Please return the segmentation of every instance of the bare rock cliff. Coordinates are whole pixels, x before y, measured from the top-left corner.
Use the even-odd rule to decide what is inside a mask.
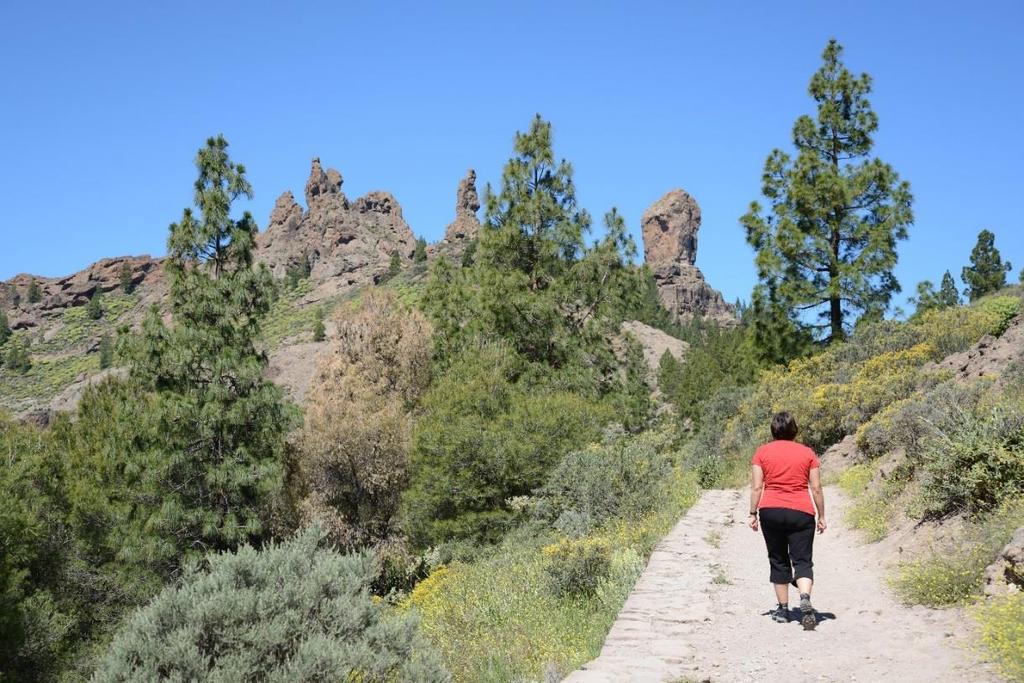
[[[735,325],[738,321],[733,307],[725,302],[720,292],[711,287],[695,264],[697,251],[697,235],[701,222],[701,212],[698,203],[682,189],[675,189],[666,194],[646,210],[641,220],[645,260],[653,272],[657,284],[659,299],[678,321],[685,322],[698,315],[725,325]]]
[[[310,276],[317,285],[328,285],[332,291],[377,282],[386,273],[392,252],[396,250],[403,261],[411,262],[415,245],[415,236],[403,217],[401,206],[389,192],[372,192],[351,202],[341,190],[343,178],[334,168],[323,169],[318,158],[314,158],[305,188],[306,211],[297,203],[291,192],[285,192],[277,199],[266,230],[258,235],[256,259],[267,264],[277,278],[284,276],[290,268],[300,267],[304,261],[310,265]]]
[[[467,246],[478,235],[481,225],[476,213],[481,206],[476,187],[476,174],[473,169],[469,169],[466,176],[459,182],[456,194],[455,219],[447,227],[444,237],[437,243],[427,247],[428,257],[432,257],[443,253],[456,263],[461,263],[461,258]]]

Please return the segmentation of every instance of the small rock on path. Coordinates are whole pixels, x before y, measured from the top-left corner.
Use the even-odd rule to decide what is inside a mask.
[[[901,606],[886,585],[882,559],[844,524],[846,502],[838,489],[825,489],[830,527],[815,539],[815,587],[812,599],[821,621],[815,631],[803,632],[795,607],[799,597],[791,590],[792,622],[775,624],[767,613],[775,606],[763,537],[747,528],[748,492],[733,490],[708,490],[655,549],[646,568],[610,630],[599,657],[565,679],[566,683],[697,681],[729,682],[880,681],[932,682],[999,681],[967,648],[969,621],[957,609],[941,610]]]

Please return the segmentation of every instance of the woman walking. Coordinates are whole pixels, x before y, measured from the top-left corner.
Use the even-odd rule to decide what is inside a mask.
[[[749,526],[755,533],[760,526],[766,543],[770,568],[770,580],[774,585],[778,607],[771,612],[773,620],[780,623],[788,622],[789,585],[797,586],[800,596],[801,623],[806,630],[813,630],[818,623],[810,599],[813,584],[812,553],[815,527],[820,534],[826,530],[824,498],[819,475],[819,461],[812,449],[794,442],[798,429],[795,419],[789,412],[780,412],[772,419],[771,432],[774,440],[759,447],[753,455]]]

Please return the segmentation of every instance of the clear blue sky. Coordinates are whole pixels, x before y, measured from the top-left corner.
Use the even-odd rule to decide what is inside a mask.
[[[874,152],[912,183],[916,221],[901,249],[897,275],[907,295],[921,278],[937,281],[946,268],[958,276],[980,229],[992,229],[1004,257],[1024,267],[1024,232],[1019,207],[1024,191],[1024,39],[1024,2],[552,2],[334,2],[328,3],[196,2],[4,3],[0,11],[2,76],[0,198],[3,204],[0,279],[23,272],[66,275],[103,256],[164,252],[167,226],[190,204],[194,154],[208,135],[224,132],[233,158],[245,164],[256,195],[248,207],[263,227],[277,195],[291,189],[300,199],[313,155],[342,171],[350,198],[378,188],[394,193],[415,233],[435,242],[453,216],[455,187],[469,166],[477,169],[480,183],[498,180],[515,134],[538,112],[554,123],[556,154],[574,162],[579,198],[597,219],[614,204],[624,214],[639,243],[639,218],[646,207],[670,188],[683,187],[704,209],[697,264],[728,299],[747,298],[754,282],[753,259],[737,220],[759,193],[763,162],[774,146],[789,149],[792,123],[813,109],[806,88],[829,36],[844,44],[847,67],[874,76],[873,104],[881,122]]]

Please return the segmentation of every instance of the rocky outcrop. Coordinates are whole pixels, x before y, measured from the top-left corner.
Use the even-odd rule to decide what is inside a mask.
[[[378,282],[387,271],[392,251],[397,251],[402,261],[411,261],[415,245],[415,237],[403,217],[401,207],[392,194],[385,192],[373,192],[350,202],[341,190],[343,178],[334,168],[322,169],[319,158],[314,158],[305,188],[306,210],[302,209],[290,192],[283,193],[276,202],[266,230],[257,236],[256,258],[268,265],[276,277],[284,277],[290,269],[308,264],[311,277],[316,284],[333,292],[350,287]]]
[[[6,312],[12,329],[25,330],[38,327],[47,318],[58,316],[67,308],[85,305],[98,292],[109,293],[122,287],[121,277],[124,266],[128,265],[132,285],[137,288],[145,282],[148,287],[162,280],[161,260],[145,255],[105,258],[74,274],[58,278],[50,278],[20,274],[3,283],[0,293],[0,308]],[[29,301],[28,291],[33,281],[40,287],[41,299],[33,303]]]
[[[999,554],[994,562],[988,566],[984,574],[986,595],[1000,595],[1024,590],[1024,526],[1016,530],[1008,543]]]
[[[428,246],[428,256],[433,256],[441,253],[445,254],[456,263],[461,263],[462,256],[467,246],[478,235],[481,225],[476,213],[481,206],[476,187],[476,174],[473,169],[469,169],[466,176],[459,182],[456,195],[455,218],[453,222],[448,225],[443,239],[438,244]]]
[[[709,285],[696,265],[697,237],[701,221],[701,213],[698,203],[682,189],[676,189],[669,192],[645,211],[641,221],[645,260],[654,274],[660,300],[679,322],[686,322],[697,316],[730,326],[738,323],[733,307],[726,303],[720,293]]]
[[[839,474],[850,466],[864,462],[865,458],[856,445],[855,435],[846,435],[842,440],[828,448],[820,457],[821,474],[830,476]]]
[[[926,366],[926,370],[941,369],[952,370],[957,378],[964,381],[988,375],[1000,375],[1013,361],[1024,360],[1024,316],[1017,316],[1000,336],[985,335],[975,345],[964,351],[949,355],[940,362]]]

